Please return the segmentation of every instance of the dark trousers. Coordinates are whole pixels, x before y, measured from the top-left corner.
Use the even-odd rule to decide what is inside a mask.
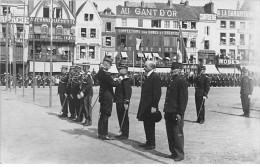
[[[167,135],[169,147],[169,149],[174,158],[178,158],[183,159],[184,157],[184,139],[183,128],[184,124],[183,117],[180,122],[177,122],[176,119],[176,114],[169,113],[165,113],[165,119]]]
[[[204,121],[205,119],[205,101],[203,102],[203,96],[195,96],[196,109],[197,113],[197,121]],[[201,107],[202,101],[203,103],[203,104]],[[201,108],[201,112],[200,110]]]
[[[109,99],[102,99],[100,102],[100,117],[98,123],[98,134],[101,135],[108,135],[108,120],[111,115],[113,104],[113,99],[107,98]]]
[[[146,144],[148,145],[155,146],[155,123],[154,121],[150,119],[147,119],[143,121],[144,127],[146,138]]]
[[[120,129],[122,124],[122,128],[121,131],[123,136],[127,136],[128,138],[129,134],[129,123],[128,110],[125,110],[124,103],[116,103],[117,114],[119,123],[119,125]],[[123,121],[123,125],[122,122],[122,120]],[[125,118],[124,116],[125,114]],[[123,120],[124,119],[124,122]]]
[[[67,100],[68,102],[67,98],[66,98],[64,93],[61,93],[59,94],[61,106],[62,107],[62,111],[63,115],[66,115],[66,117],[68,113],[68,109]]]
[[[249,116],[250,112],[250,99],[249,99],[247,94],[241,94],[241,101],[244,114],[244,115]]]
[[[92,105],[91,107],[92,103],[92,97],[94,96],[88,96],[87,94],[87,96],[83,98],[83,103],[82,112],[80,113],[84,114],[85,119],[89,121],[92,121]]]
[[[80,106],[80,100],[76,98],[78,97],[75,96],[74,97],[70,99],[69,105],[70,113],[72,116],[78,115],[79,114]]]

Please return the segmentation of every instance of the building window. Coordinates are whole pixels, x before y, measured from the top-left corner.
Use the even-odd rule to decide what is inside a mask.
[[[165,23],[164,27],[166,28],[170,28],[170,21],[165,21]]]
[[[18,26],[17,24],[17,38],[23,38],[23,27],[22,26]]]
[[[222,28],[226,28],[226,21],[221,21],[220,26]]]
[[[230,45],[235,45],[236,44],[235,41],[235,33],[230,33]]]
[[[190,47],[192,48],[196,48],[196,40],[194,39],[193,38],[190,42]]]
[[[240,45],[245,45],[245,34],[240,34]]]
[[[188,42],[187,38],[183,38],[184,46],[187,47],[187,40]]]
[[[220,58],[223,59],[226,57],[226,49],[220,49]]]
[[[88,49],[89,55],[90,60],[91,59],[95,59],[95,46],[89,46],[89,51]]]
[[[86,37],[86,28],[81,28],[81,37]]]
[[[159,46],[159,36],[153,36],[153,46],[155,47]]]
[[[84,46],[80,46],[80,59],[86,59],[86,47]]]
[[[206,26],[206,34],[209,35],[210,35],[210,27],[208,26]]]
[[[4,6],[2,7],[3,15],[5,15],[9,13],[10,13],[10,7]]]
[[[153,27],[160,28],[161,26],[161,20],[153,20],[152,19],[151,24],[152,29]]]
[[[2,25],[2,37],[5,38],[6,38],[6,27]]]
[[[43,17],[49,18],[49,7],[44,7],[43,10]]]
[[[220,44],[222,45],[226,45],[226,33],[220,33]]]
[[[170,37],[168,36],[164,36],[164,46],[170,46]]]
[[[191,29],[196,29],[196,22],[191,22]]]
[[[117,36],[117,46],[121,46],[125,47],[126,45],[126,34],[121,34]]]
[[[235,21],[230,21],[230,28],[233,29],[235,28]]]
[[[90,29],[90,38],[96,38],[96,29]]]
[[[62,9],[60,8],[56,8],[56,18],[62,18]]]
[[[204,43],[204,49],[209,49],[209,40],[205,40]]]
[[[138,27],[143,27],[143,19],[138,19]]]
[[[92,14],[85,14],[85,16],[84,20],[87,21],[93,21],[94,15]]]
[[[110,33],[111,29],[111,22],[106,22],[106,31],[109,31]]]
[[[106,46],[111,46],[111,37],[107,37],[105,38],[106,40]]]
[[[245,27],[245,22],[240,22],[240,29],[243,29],[244,31]]]
[[[188,25],[187,27],[188,23],[186,22],[182,22],[182,27],[183,29],[187,29]]]
[[[173,27],[174,29],[178,29],[178,22],[177,21],[173,21]]]
[[[229,54],[230,58],[234,59],[235,57],[235,50],[231,49],[233,50],[229,50]]]
[[[122,24],[121,22],[122,26],[127,26],[127,19],[126,18],[122,18]]]

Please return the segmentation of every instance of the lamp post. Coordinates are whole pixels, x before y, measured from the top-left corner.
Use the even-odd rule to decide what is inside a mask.
[[[6,89],[5,89],[7,92],[8,88],[8,77],[9,79],[8,74],[8,63],[9,49],[9,32],[8,34],[9,28],[9,14],[10,12],[7,8],[6,11],[7,12],[6,15],[7,19],[6,28],[6,34],[5,32],[6,36],[6,71],[5,78],[6,76],[6,81],[5,86],[6,84]],[[7,7],[8,9],[8,6]]]
[[[52,105],[52,77],[53,65],[52,67],[53,63],[52,65],[53,48],[53,34],[52,36],[53,30],[53,23],[52,25],[53,19],[53,0],[51,0],[51,9],[50,14],[51,12],[50,25],[51,30],[50,33],[51,33],[50,36],[51,34],[50,39],[50,48],[51,46],[50,50],[51,48],[50,61],[50,84],[49,89],[50,87],[49,96],[49,107],[53,106]]]

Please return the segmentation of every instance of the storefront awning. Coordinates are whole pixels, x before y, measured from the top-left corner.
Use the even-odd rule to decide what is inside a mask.
[[[153,53],[153,56],[161,60],[163,59],[159,56],[159,54],[158,53]]]
[[[235,74],[233,73],[237,74],[241,74],[241,73],[237,68],[225,67],[220,67],[218,68],[220,73],[225,74]]]
[[[145,58],[152,59],[152,54],[150,53],[144,53],[145,57]]]
[[[198,52],[198,56],[199,60],[201,58],[205,59],[203,58],[208,58],[209,55],[215,55],[215,51],[213,50],[199,50]]]
[[[125,52],[121,52],[122,59],[123,58],[128,58],[127,53]]]
[[[138,57],[144,57],[144,54],[142,53],[137,53]]]
[[[219,72],[216,68],[215,65],[203,65],[207,68],[206,69],[205,73],[208,74],[219,74]]]

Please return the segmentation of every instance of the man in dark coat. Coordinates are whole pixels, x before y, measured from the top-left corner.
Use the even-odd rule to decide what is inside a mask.
[[[157,109],[158,111],[158,105],[160,100],[161,94],[161,83],[159,75],[157,75],[154,71],[156,67],[156,65],[152,62],[154,61],[146,61],[144,66],[144,70],[146,74],[146,78],[142,86],[141,92],[141,96],[137,115],[137,119],[140,121],[143,121],[145,133],[146,135],[146,143],[140,145],[138,146],[143,147],[146,149],[155,149],[155,121],[152,114],[156,112]]]
[[[58,87],[58,92],[60,99],[60,101],[62,109],[62,115],[61,113],[60,117],[67,117],[68,115],[68,108],[67,101],[68,103],[66,91],[68,82],[68,74],[67,72],[68,66],[64,65],[63,64],[61,70],[61,74],[60,81]]]
[[[114,102],[116,103],[116,107],[119,124],[120,129],[121,133],[120,135],[116,136],[115,137],[121,140],[126,139],[128,139],[129,135],[129,122],[128,111],[130,103],[130,101],[132,93],[131,80],[128,76],[127,74],[128,72],[128,67],[126,63],[121,62],[118,67],[119,72],[122,78],[121,79],[121,84],[116,87],[115,91],[115,95]]]
[[[111,115],[112,111],[113,102],[114,96],[113,87],[117,86],[120,84],[120,80],[117,78],[113,79],[111,75],[112,74],[107,71],[111,68],[112,60],[111,58],[105,57],[102,64],[101,63],[101,67],[98,72],[96,76],[100,84],[99,96],[100,108],[100,115],[98,123],[98,137],[103,140],[109,140],[114,139],[109,136],[108,135],[108,120]]]
[[[205,120],[205,101],[208,96],[207,96],[210,89],[210,83],[209,79],[205,74],[206,67],[201,65],[199,74],[195,79],[195,99],[197,114],[197,123],[203,124]]]
[[[181,72],[182,64],[180,63],[173,62],[171,68],[171,81],[167,88],[165,102],[164,106],[165,118],[166,127],[167,135],[168,139],[169,149],[171,153],[170,158],[173,158],[175,162],[176,161],[180,161],[184,159],[184,136],[183,132],[184,120],[184,116],[188,100],[188,84],[186,80],[185,81],[185,77],[181,76]]]
[[[242,69],[241,85],[240,94],[241,100],[243,111],[244,112],[241,116],[249,117],[250,113],[250,102],[254,86],[253,84],[253,80],[252,78],[248,76],[248,71],[244,66]]]

